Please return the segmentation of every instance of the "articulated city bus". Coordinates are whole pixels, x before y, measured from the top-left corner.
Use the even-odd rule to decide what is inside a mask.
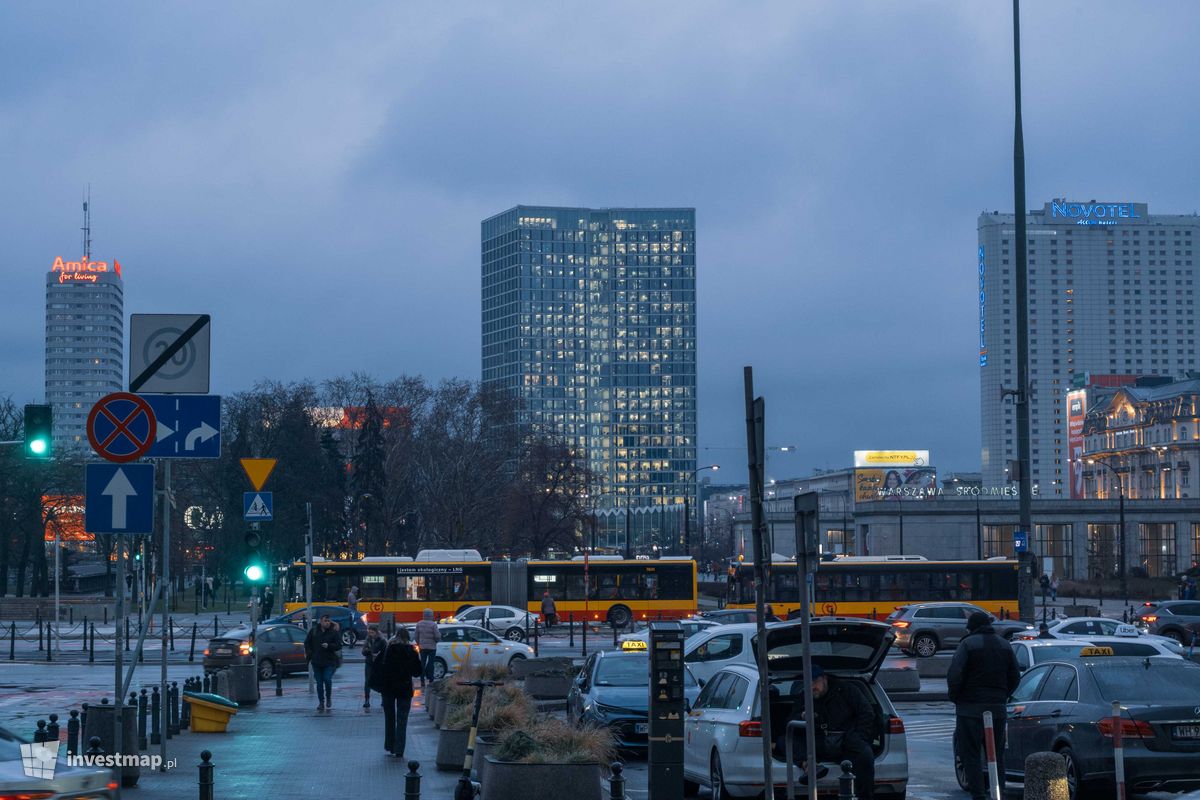
[[[844,557],[820,562],[814,577],[813,614],[885,619],[896,606],[919,602],[952,601],[970,602],[994,614],[1017,614],[1018,563],[1014,560],[1002,559],[979,561],[932,561],[915,556],[886,557]],[[776,560],[771,563],[771,582],[767,599],[776,615],[783,617],[800,607],[796,561]],[[753,565],[742,563],[730,568],[728,596],[728,607],[753,609],[755,604]]]
[[[670,619],[690,616],[697,611],[697,574],[694,560],[684,557],[627,560],[617,556],[574,557],[570,560],[484,561],[475,550],[424,550],[414,557],[370,557],[355,561],[332,561],[315,557],[312,568],[312,603],[345,605],[351,586],[358,586],[358,609],[366,614],[368,621],[378,621],[385,613],[401,623],[419,620],[425,608],[432,608],[437,618],[450,616],[467,606],[497,604],[518,606],[540,614],[542,598],[547,591],[554,600],[560,621],[573,617],[610,622],[622,627],[634,619]],[[305,566],[303,561],[294,563],[288,570],[285,608],[288,612],[305,607]]]

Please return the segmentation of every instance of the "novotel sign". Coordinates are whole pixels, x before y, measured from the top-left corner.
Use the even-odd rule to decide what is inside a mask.
[[[1050,215],[1052,219],[1068,219],[1079,225],[1116,225],[1121,220],[1141,219],[1142,215],[1138,213],[1138,203],[1102,203],[1092,202],[1082,203],[1062,201],[1051,201],[1050,206]]]
[[[55,258],[51,268],[51,272],[57,272],[59,282],[64,283],[71,281],[96,282],[98,274],[112,271],[121,276],[121,267],[118,261],[113,260],[111,271],[108,261],[94,261],[85,257],[77,261],[65,261],[61,256]]]

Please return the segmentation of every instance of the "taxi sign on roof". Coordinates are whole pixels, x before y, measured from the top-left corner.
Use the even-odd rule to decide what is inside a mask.
[[[621,643],[622,650],[646,650],[647,646],[646,642],[638,640],[628,640]]]
[[[1112,647],[1102,646],[1088,646],[1081,649],[1080,656],[1085,657],[1114,656],[1114,651]]]

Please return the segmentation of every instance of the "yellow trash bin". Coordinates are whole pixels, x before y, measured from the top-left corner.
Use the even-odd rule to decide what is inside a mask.
[[[192,732],[226,732],[230,718],[237,713],[239,707],[237,703],[216,694],[204,693],[184,692],[183,699],[190,704],[191,726]]]

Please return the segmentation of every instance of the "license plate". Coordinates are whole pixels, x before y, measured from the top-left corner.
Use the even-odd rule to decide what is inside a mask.
[[[1200,739],[1200,725],[1181,725],[1173,727],[1172,734],[1173,739],[1180,739],[1193,740]]]
[[[214,651],[216,655],[230,655],[233,651],[229,648],[218,648]]]
[[[648,734],[648,723],[642,723],[638,722],[640,723],[635,723],[634,728],[636,734]]]

